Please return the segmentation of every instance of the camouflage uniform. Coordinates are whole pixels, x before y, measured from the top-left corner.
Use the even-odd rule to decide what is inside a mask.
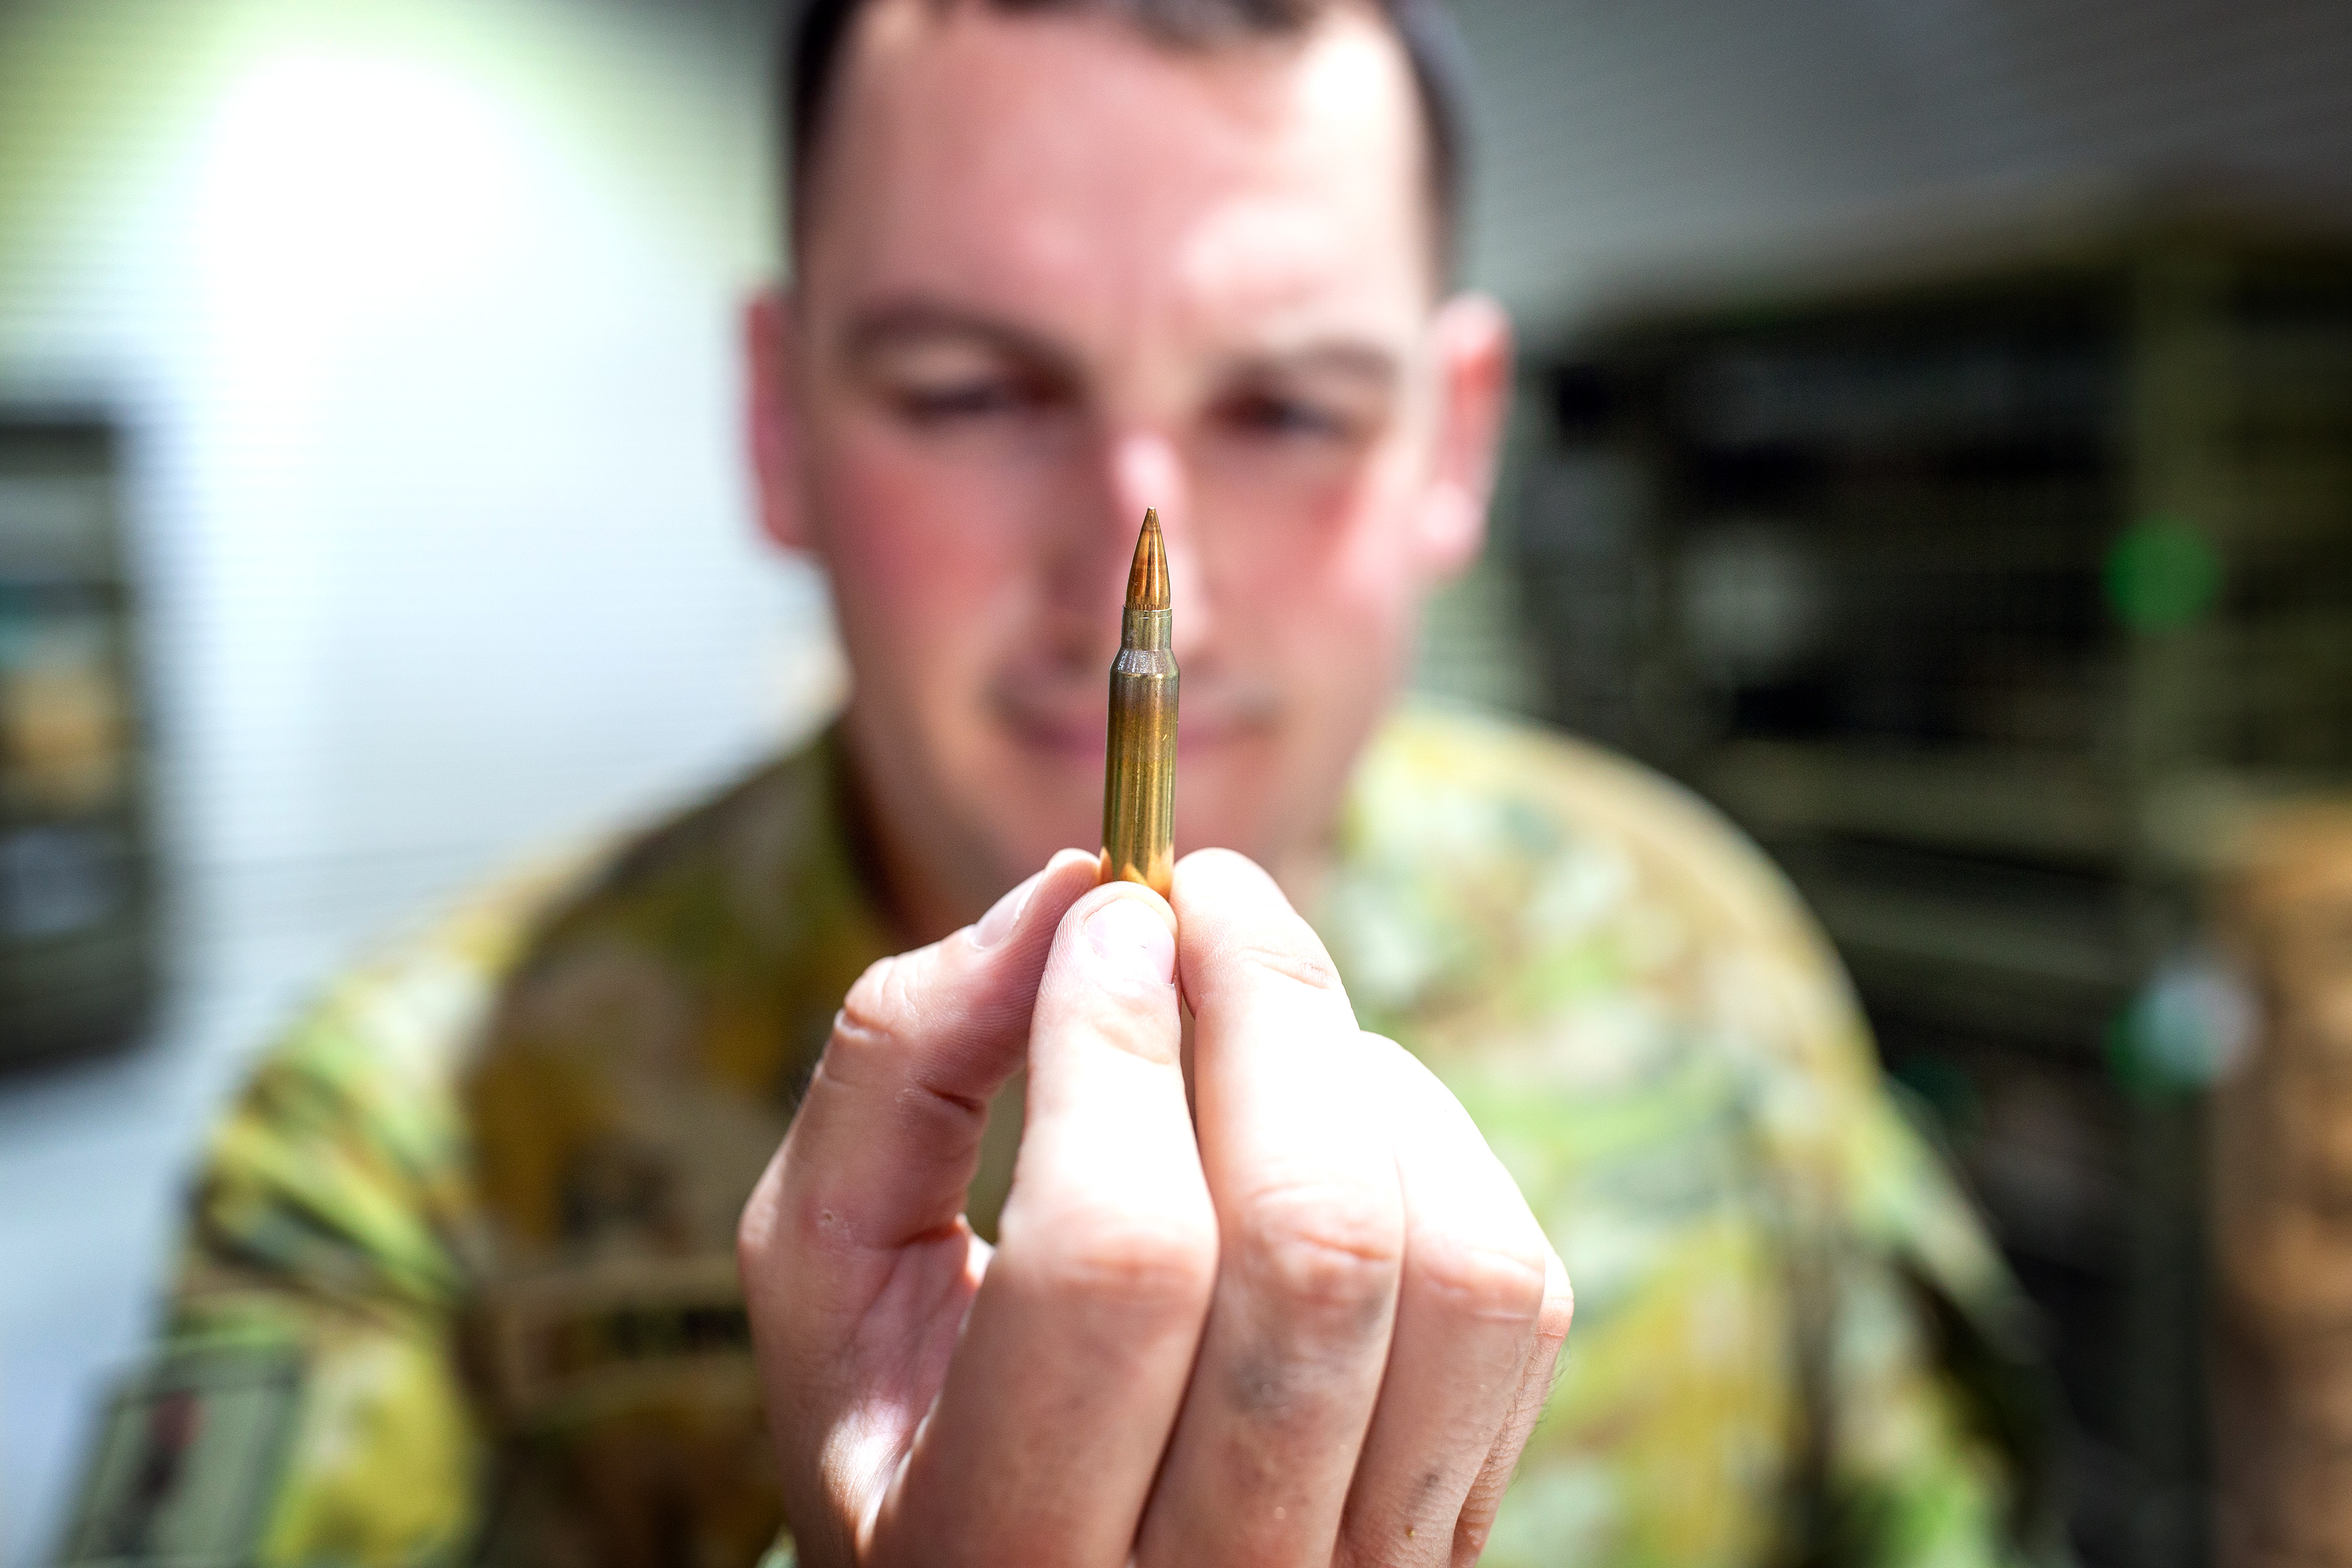
[[[630,844],[502,887],[334,988],[272,1051],[211,1142],[173,1300],[165,1368],[212,1365],[282,1394],[282,1436],[249,1441],[245,1523],[174,1522],[152,1455],[187,1437],[153,1377],[121,1405],[68,1556],[150,1556],[205,1528],[247,1531],[261,1563],[489,1561],[749,1564],[778,1521],[730,1256],[732,1228],[856,975],[898,944],[873,907],[829,737]],[[1362,760],[1342,815],[1338,867],[1317,916],[1364,1022],[1420,1053],[1464,1101],[1518,1181],[1571,1270],[1579,1310],[1562,1375],[1486,1558],[1496,1565],[2020,1563],[2053,1554],[2032,1478],[2037,1409],[2018,1357],[2019,1302],[1971,1214],[1887,1098],[1835,959],[1772,870],[1698,803],[1621,761],[1559,739],[1467,716],[1413,711],[1391,722]],[[983,1229],[1001,1197],[1012,1139],[997,1130],[973,1207]]]

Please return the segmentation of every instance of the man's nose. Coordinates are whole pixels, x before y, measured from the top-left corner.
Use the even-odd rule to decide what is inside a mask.
[[[1152,431],[1126,431],[1113,437],[1108,454],[1109,487],[1120,537],[1131,547],[1147,509],[1156,509],[1161,525],[1170,574],[1174,648],[1181,664],[1188,648],[1203,646],[1210,628],[1211,608],[1202,573],[1187,473],[1181,451],[1165,434]],[[1123,585],[1128,558],[1120,558],[1120,580]]]

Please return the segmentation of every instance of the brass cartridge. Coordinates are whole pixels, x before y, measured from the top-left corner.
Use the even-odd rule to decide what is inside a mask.
[[[1102,877],[1142,883],[1166,896],[1172,881],[1172,834],[1177,743],[1179,669],[1171,651],[1171,615],[1169,574],[1161,529],[1155,510],[1147,510],[1131,567],[1122,620],[1121,646],[1110,668],[1104,808]]]

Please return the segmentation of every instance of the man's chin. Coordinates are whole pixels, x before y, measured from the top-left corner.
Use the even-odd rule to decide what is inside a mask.
[[[996,806],[1022,824],[1005,837],[1039,863],[1055,850],[1071,845],[1093,845],[1099,837],[1105,746],[1103,732],[1032,725],[1000,730],[1001,754],[1006,758]],[[1179,730],[1178,846],[1180,852],[1213,843],[1254,852],[1260,819],[1276,780],[1274,736],[1265,728],[1204,725]]]

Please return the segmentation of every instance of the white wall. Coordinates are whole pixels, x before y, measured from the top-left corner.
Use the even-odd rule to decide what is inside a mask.
[[[0,402],[70,402],[118,412],[134,438],[127,507],[148,608],[163,800],[178,895],[177,984],[154,1043],[99,1067],[0,1084],[0,1561],[44,1551],[101,1369],[131,1355],[150,1318],[179,1173],[239,1064],[321,973],[380,932],[524,847],[583,830],[722,772],[824,699],[833,670],[814,586],[753,542],[737,445],[736,299],[772,266],[759,13],[514,0],[71,0],[0,10]]]
[[[770,264],[757,65],[724,35],[613,9],[505,0],[423,0],[326,6],[242,0],[194,6],[103,0],[20,15],[4,55],[32,90],[0,85],[10,174],[0,188],[0,393],[81,392],[127,413],[139,445],[131,510],[159,622],[156,664],[178,842],[205,872],[338,855],[461,854],[577,825],[742,746],[780,699],[767,686],[807,584],[779,572],[749,537],[735,435],[734,299]],[[81,124],[55,129],[59,78],[71,81]]]

